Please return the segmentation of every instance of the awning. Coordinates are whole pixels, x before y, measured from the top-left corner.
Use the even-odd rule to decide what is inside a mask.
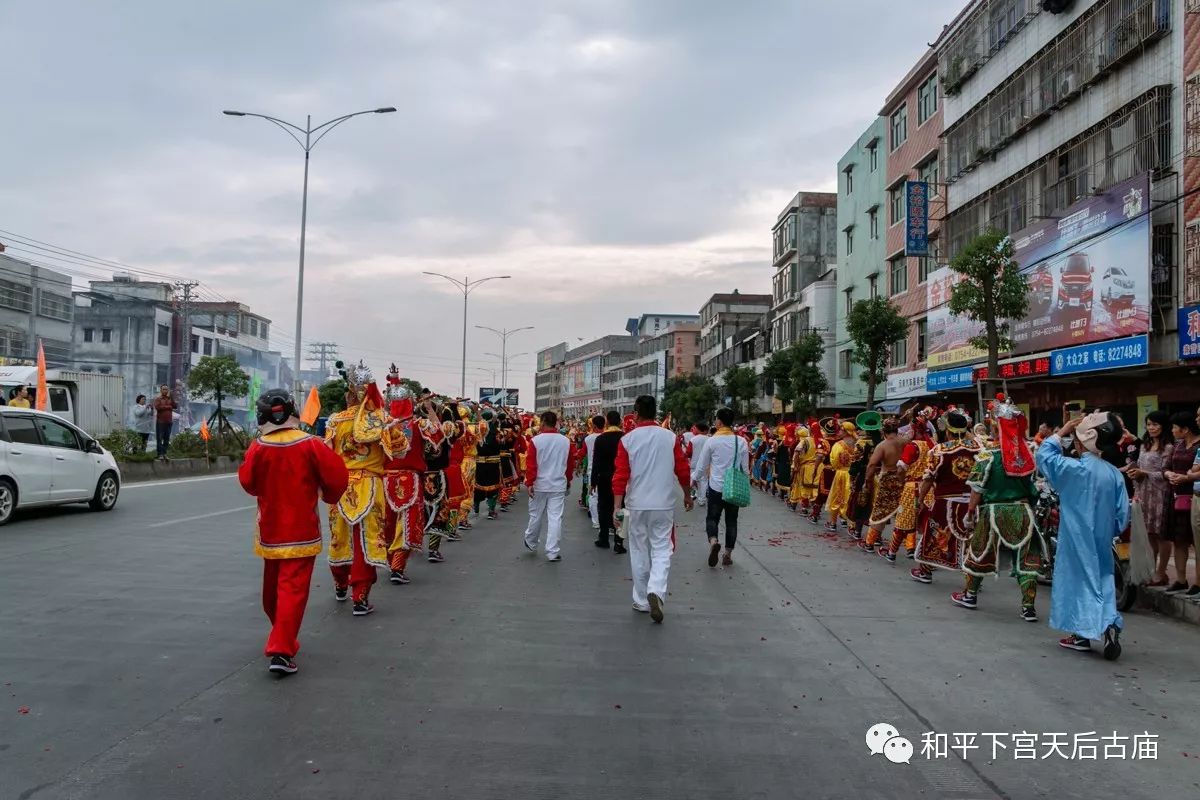
[[[903,399],[883,400],[876,403],[876,409],[884,413],[895,414],[906,402],[910,402],[915,398],[901,398]]]

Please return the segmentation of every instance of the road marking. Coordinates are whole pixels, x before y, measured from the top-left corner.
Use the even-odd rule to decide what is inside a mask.
[[[205,514],[182,518],[150,524],[147,528],[155,528],[184,523],[225,515],[242,512],[257,508],[257,505],[248,505]]]
[[[139,488],[200,482],[228,479],[237,477],[236,473],[230,473],[211,476],[155,481],[123,483],[122,490],[127,490]]]

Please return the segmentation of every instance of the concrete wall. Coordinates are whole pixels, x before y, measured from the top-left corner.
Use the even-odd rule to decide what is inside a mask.
[[[0,310],[0,356],[31,361],[36,358],[39,337],[45,341],[47,359],[49,363],[72,367],[72,329],[72,291],[71,278],[65,274],[33,265],[16,258],[0,255]],[[43,300],[66,300],[66,320],[48,314],[49,309],[43,305]]]

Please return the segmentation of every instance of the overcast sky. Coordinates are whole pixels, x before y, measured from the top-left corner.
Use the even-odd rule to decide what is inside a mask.
[[[205,2],[0,2],[0,105],[0,229],[145,269],[188,276],[274,320],[273,343],[289,355],[293,346],[302,152],[284,133],[264,121],[220,115],[228,107],[302,121],[394,104],[400,113],[351,119],[315,148],[311,164],[304,341],[338,341],[343,355],[384,368],[389,361],[436,390],[457,394],[462,295],[421,270],[477,276],[512,274],[472,294],[470,323],[498,327],[537,326],[511,338],[512,380],[531,406],[536,349],[622,331],[626,319],[647,312],[692,313],[715,291],[770,291],[770,228],[783,204],[798,190],[833,190],[837,160],[868,124],[888,93],[962,5],[964,0],[745,0],[395,0],[209,0]],[[499,338],[471,329],[467,388],[490,384]]]

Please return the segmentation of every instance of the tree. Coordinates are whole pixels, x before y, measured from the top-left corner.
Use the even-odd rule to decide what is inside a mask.
[[[855,303],[846,318],[847,332],[854,345],[851,360],[864,368],[860,376],[867,385],[866,407],[873,408],[875,401],[875,391],[879,383],[885,379],[893,345],[907,336],[909,324],[889,299],[877,296],[868,300],[860,300]]]
[[[949,264],[962,278],[952,288],[948,308],[952,314],[963,316],[984,326],[983,334],[970,338],[970,344],[988,352],[989,375],[999,375],[999,353],[1012,349],[1013,344],[1008,335],[1010,323],[1024,319],[1029,309],[1029,285],[1013,256],[1014,248],[1011,238],[997,230],[988,230],[968,243]]]
[[[792,352],[791,362],[790,385],[794,398],[794,408],[799,418],[809,416],[820,406],[822,398],[829,391],[829,381],[822,367],[825,351],[824,341],[818,333],[810,332],[789,348]]]
[[[662,405],[662,411],[684,427],[688,427],[697,422],[711,419],[719,401],[719,391],[713,379],[695,374],[669,378],[665,383]]]
[[[400,384],[411,392],[414,402],[421,396],[424,388],[420,382],[409,378],[400,378]]]
[[[209,423],[216,419],[215,434],[218,438],[228,435],[237,438],[224,413],[223,400],[226,396],[239,397],[248,394],[250,381],[248,375],[241,368],[233,356],[203,356],[191,370],[188,376],[188,388],[197,399],[212,400],[216,405],[216,409],[209,419]]]
[[[795,402],[796,396],[792,379],[796,356],[795,345],[773,352],[764,367],[763,376],[771,380],[774,387],[774,397],[780,401],[783,414],[787,413],[789,405]]]
[[[736,415],[743,416],[748,413],[749,402],[754,400],[758,397],[760,392],[759,377],[753,368],[744,366],[733,366],[728,369],[724,376],[724,393],[731,398],[732,407]]]
[[[321,415],[328,416],[345,409],[345,395],[347,391],[347,385],[345,380],[339,378],[325,383],[318,388],[318,392],[321,404]]]

